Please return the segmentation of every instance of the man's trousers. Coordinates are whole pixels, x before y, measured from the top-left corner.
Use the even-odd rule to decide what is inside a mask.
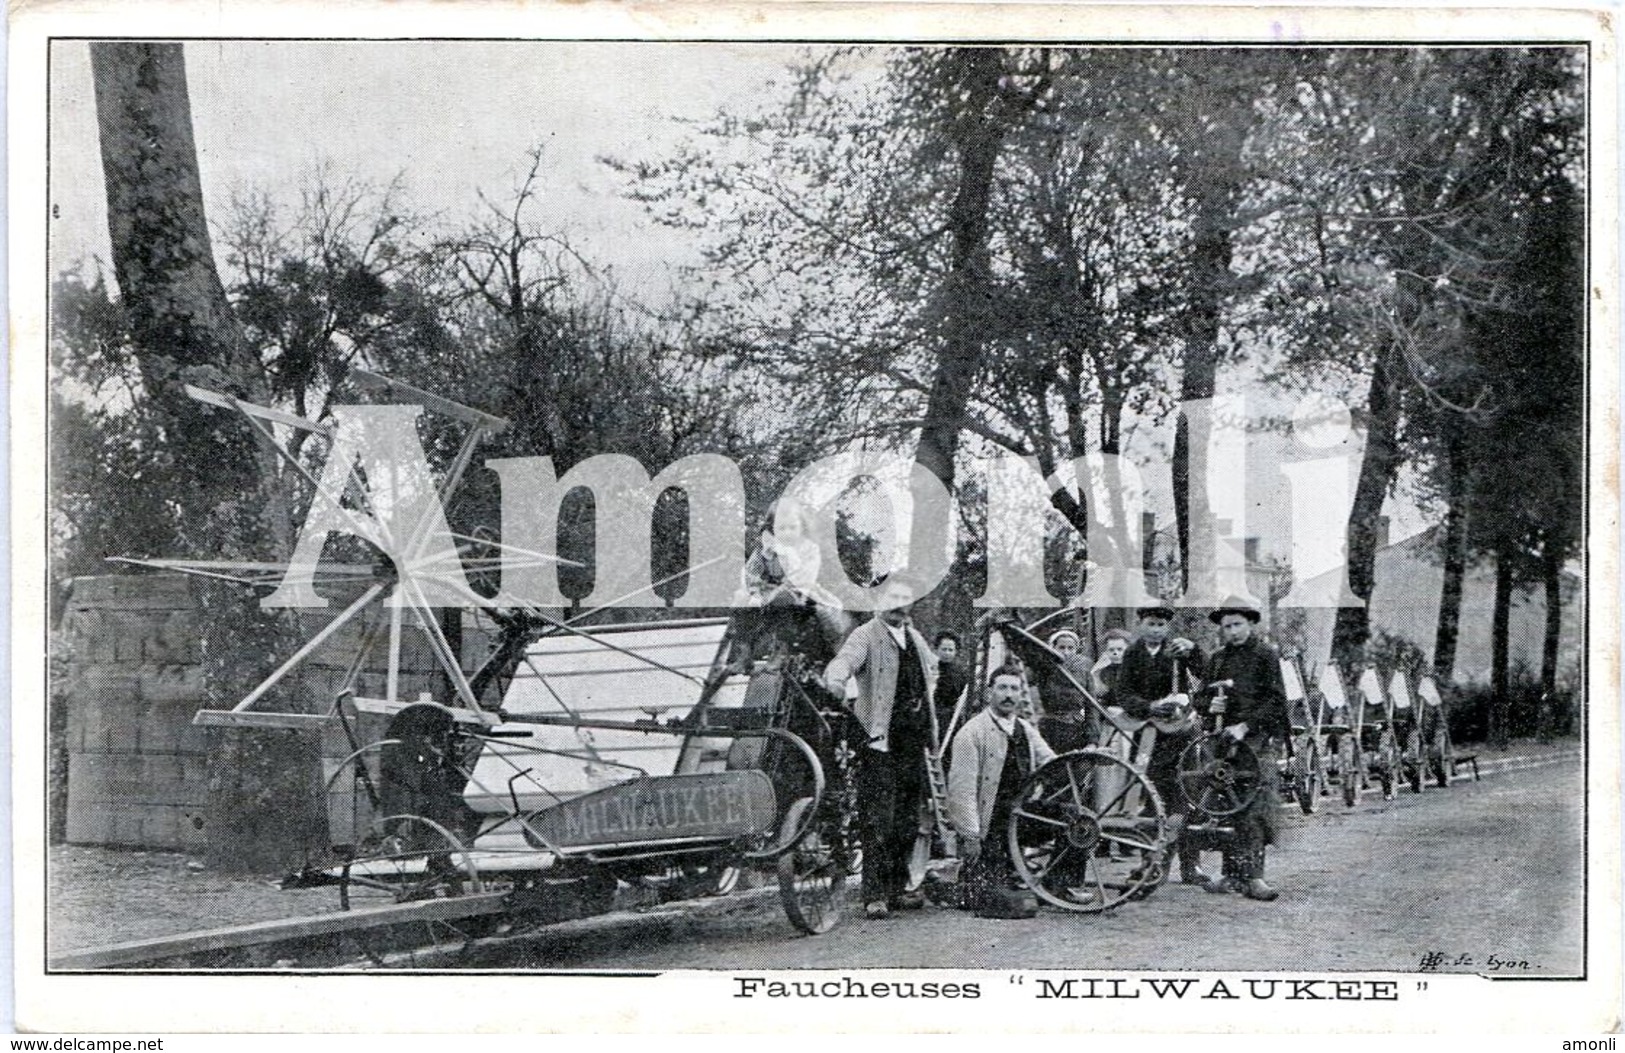
[[[860,829],[863,850],[862,891],[864,903],[891,900],[908,887],[908,863],[919,829],[919,814],[924,787],[924,744],[893,743],[891,751],[864,750],[858,774]]]
[[[1175,839],[1169,854],[1170,860],[1176,851],[1181,864],[1182,877],[1188,880],[1198,867],[1200,853],[1198,849],[1186,842],[1183,827],[1190,806],[1179,784],[1178,767],[1181,756],[1196,738],[1193,734],[1171,734],[1155,731],[1156,736],[1147,764],[1146,774],[1162,801]]]
[[[1280,803],[1277,749],[1272,739],[1267,736],[1249,734],[1244,740],[1257,758],[1260,777],[1259,789],[1248,806],[1231,819],[1235,832],[1234,839],[1224,852],[1224,876],[1245,881],[1255,878],[1264,878],[1265,849],[1277,841]]]

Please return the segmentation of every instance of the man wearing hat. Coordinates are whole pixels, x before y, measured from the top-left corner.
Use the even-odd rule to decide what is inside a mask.
[[[1199,869],[1200,851],[1180,836],[1187,804],[1178,785],[1177,770],[1179,757],[1199,729],[1199,722],[1189,715],[1189,678],[1202,676],[1203,664],[1201,653],[1188,640],[1168,638],[1174,613],[1171,608],[1158,605],[1137,609],[1139,637],[1126,651],[1116,681],[1113,700],[1124,712],[1127,723],[1138,726],[1138,735],[1154,735],[1146,772],[1169,814],[1172,837],[1177,848],[1183,883],[1205,884],[1209,877]]]
[[[836,698],[845,698],[848,681],[856,680],[857,696],[852,711],[869,736],[868,748],[859,751],[858,771],[859,819],[864,855],[861,883],[867,917],[884,919],[893,908],[914,909],[924,906],[924,893],[909,889],[908,861],[919,829],[920,806],[927,791],[925,752],[930,744],[930,726],[937,660],[924,636],[913,627],[909,613],[918,595],[915,582],[895,574],[884,583],[884,608],[869,622],[852,631],[825,670],[825,685]]]
[[[1208,682],[1230,681],[1222,731],[1253,749],[1263,776],[1259,793],[1234,819],[1236,834],[1224,852],[1223,877],[1207,881],[1208,892],[1240,892],[1252,899],[1268,901],[1277,898],[1277,893],[1265,880],[1265,848],[1275,841],[1278,804],[1276,744],[1290,733],[1286,696],[1278,653],[1257,636],[1260,612],[1244,603],[1231,603],[1214,610],[1208,619],[1219,626],[1222,645],[1207,661]]]

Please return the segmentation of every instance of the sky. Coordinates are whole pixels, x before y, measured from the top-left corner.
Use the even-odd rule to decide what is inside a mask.
[[[417,210],[459,225],[477,212],[479,190],[500,201],[516,188],[532,146],[544,146],[544,223],[566,233],[587,259],[612,268],[622,287],[658,298],[680,266],[699,262],[694,234],[661,227],[622,194],[621,178],[600,162],[601,155],[653,162],[669,155],[687,133],[683,124],[769,101],[786,88],[799,48],[790,45],[543,42],[297,42],[208,41],[185,44],[189,90],[205,207],[211,222],[220,222],[233,195],[255,188],[292,203],[302,182],[324,163],[338,179],[353,178],[381,185],[403,175],[407,200]],[[52,253],[56,269],[94,258],[108,260],[106,213],[87,43],[65,40],[51,54]],[[1264,551],[1287,556],[1287,506],[1276,473],[1249,465],[1251,512],[1224,509],[1224,514],[1249,520],[1244,533],[1264,536]],[[1172,423],[1144,428],[1136,456],[1148,462],[1148,499],[1162,527],[1172,522],[1165,453]],[[1257,412],[1286,413],[1291,404],[1270,396],[1250,377],[1233,370],[1221,372],[1221,393],[1246,391]],[[1411,501],[1389,501],[1395,541],[1429,526]]]
[[[511,192],[524,172],[527,151],[541,143],[545,152],[544,184],[552,223],[574,235],[589,258],[609,264],[629,284],[661,283],[669,265],[696,259],[688,236],[653,225],[640,205],[621,196],[619,178],[598,161],[600,155],[656,161],[685,133],[680,121],[705,119],[720,108],[757,100],[786,82],[784,71],[797,52],[791,46],[524,42],[208,42],[185,44],[189,91],[206,211],[212,224],[221,220],[232,193],[257,187],[294,201],[301,180],[325,162],[339,175],[384,185],[404,172],[408,198],[420,210],[458,222],[476,213],[479,189],[499,200]],[[57,265],[108,254],[105,210],[87,43],[57,42],[51,56],[53,255]]]

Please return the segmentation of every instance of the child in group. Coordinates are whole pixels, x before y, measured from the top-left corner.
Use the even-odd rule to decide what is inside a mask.
[[[1094,745],[1099,737],[1098,711],[1087,702],[1078,685],[1087,687],[1091,680],[1089,666],[1080,653],[1080,636],[1071,629],[1061,629],[1050,635],[1048,642],[1051,648],[1063,656],[1059,667],[1047,663],[1040,667],[1035,678],[1039,697],[1039,727],[1046,741],[1058,752],[1062,753]]]
[[[806,508],[797,502],[786,500],[777,502],[770,508],[766,523],[760,535],[760,544],[744,567],[744,587],[754,606],[766,607],[778,604],[795,603],[811,596],[822,602],[832,602],[818,585],[821,568],[821,556],[817,545],[809,535]]]
[[[771,506],[757,548],[744,567],[742,592],[735,618],[736,643],[727,668],[729,672],[744,673],[770,649],[770,638],[779,638],[790,650],[808,653],[816,664],[822,664],[835,653],[854,623],[819,582],[822,558],[817,544],[810,535],[807,509],[796,501],[782,500]],[[795,610],[810,606],[818,632],[810,632],[807,623],[794,618]]]

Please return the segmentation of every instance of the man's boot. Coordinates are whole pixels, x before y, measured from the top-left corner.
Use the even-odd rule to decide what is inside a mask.
[[[1261,847],[1254,850],[1251,857],[1251,864],[1243,892],[1246,898],[1263,901],[1274,901],[1278,896],[1278,892],[1264,880],[1264,849]]]
[[[1203,887],[1206,891],[1218,894],[1243,890],[1244,883],[1239,876],[1240,865],[1238,855],[1230,850],[1225,850],[1222,857],[1222,871],[1220,876],[1208,878]]]
[[[1170,818],[1172,844],[1177,847],[1177,853],[1180,864],[1180,879],[1182,883],[1206,886],[1211,880],[1211,876],[1200,869],[1201,850],[1186,834],[1187,815],[1179,814]],[[1171,874],[1171,858],[1169,869]]]
[[[1200,850],[1181,844],[1178,854],[1180,865],[1181,882],[1187,884],[1206,885],[1212,877],[1200,869]]]

